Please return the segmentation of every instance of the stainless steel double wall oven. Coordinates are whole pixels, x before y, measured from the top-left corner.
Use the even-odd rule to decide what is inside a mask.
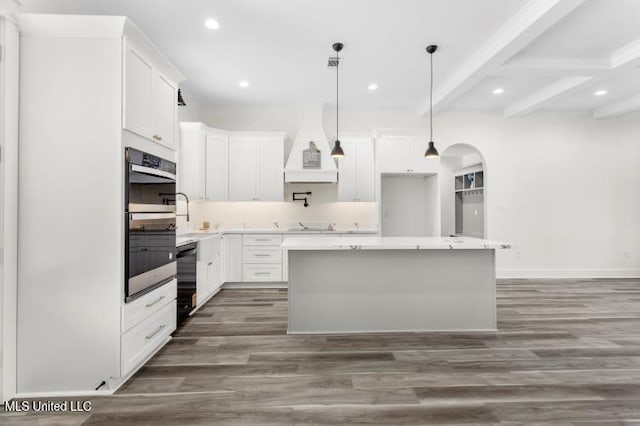
[[[176,181],[176,163],[130,148],[125,148],[125,221],[126,225],[125,236],[125,301],[128,302],[143,294],[172,280],[176,275],[177,270],[176,255],[176,208],[175,203]]]

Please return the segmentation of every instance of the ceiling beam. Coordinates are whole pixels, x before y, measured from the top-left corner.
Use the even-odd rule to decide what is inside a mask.
[[[560,79],[537,91],[513,103],[505,108],[504,113],[504,117],[513,117],[529,113],[540,108],[553,99],[585,84],[593,79],[593,77],[579,76],[573,76]]]
[[[561,57],[530,56],[526,57],[514,58],[498,68],[494,75],[521,75],[525,73],[529,75],[607,75],[611,69],[611,62],[609,57],[593,57],[589,58],[579,57]]]
[[[593,118],[606,118],[621,115],[640,110],[640,94],[638,94],[629,98],[603,106],[598,108],[593,111]]]
[[[531,0],[503,25],[442,84],[433,92],[433,106],[434,110],[442,108],[470,89],[478,82],[504,63],[518,52],[583,3],[584,0]],[[423,116],[429,111],[428,95],[417,108],[418,115]]]
[[[620,70],[621,69],[628,69],[640,65],[640,39],[637,40],[618,49],[611,54],[610,61],[610,65],[612,69]]]

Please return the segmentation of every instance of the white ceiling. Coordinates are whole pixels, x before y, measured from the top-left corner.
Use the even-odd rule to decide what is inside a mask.
[[[436,109],[469,109],[503,113],[508,116],[517,116],[540,110],[592,111],[597,117],[623,114],[640,108],[640,0],[381,0],[24,0],[23,11],[32,12],[128,15],[188,78],[181,86],[186,98],[196,99],[205,107],[278,106],[320,100],[335,103],[335,72],[325,66],[334,41],[345,43],[340,74],[340,101],[343,106],[370,109],[394,108],[423,114],[427,112],[428,55],[424,49],[429,43],[441,46],[434,57],[435,77],[434,104]],[[218,31],[207,30],[202,23],[211,16],[221,24]],[[608,90],[607,96],[595,97],[592,93],[600,88]],[[238,85],[239,80],[249,80],[250,88],[242,89]],[[498,86],[506,91],[497,97],[490,92]],[[373,81],[380,89],[371,93],[366,86]]]

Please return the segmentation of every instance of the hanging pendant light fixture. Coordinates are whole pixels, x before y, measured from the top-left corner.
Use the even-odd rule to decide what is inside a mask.
[[[426,49],[430,56],[430,81],[429,104],[429,112],[430,134],[430,139],[427,150],[424,155],[427,158],[438,158],[439,154],[435,146],[433,139],[433,53],[437,51],[438,45],[429,45]]]
[[[340,63],[339,52],[343,49],[344,45],[338,42],[332,45],[333,50],[336,52],[336,138],[334,146],[331,152],[331,156],[335,158],[339,158],[344,157],[344,152],[340,145],[339,134],[339,69]]]

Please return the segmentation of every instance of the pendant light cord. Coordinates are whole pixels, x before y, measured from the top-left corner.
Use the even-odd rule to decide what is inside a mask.
[[[433,97],[433,53],[430,53],[430,107],[429,112],[430,120],[429,118],[430,126],[430,141],[433,141],[433,122],[432,118],[433,114],[433,101],[432,103]]]
[[[336,73],[336,140],[339,140],[339,70],[340,62],[339,51],[336,51],[337,58]]]

